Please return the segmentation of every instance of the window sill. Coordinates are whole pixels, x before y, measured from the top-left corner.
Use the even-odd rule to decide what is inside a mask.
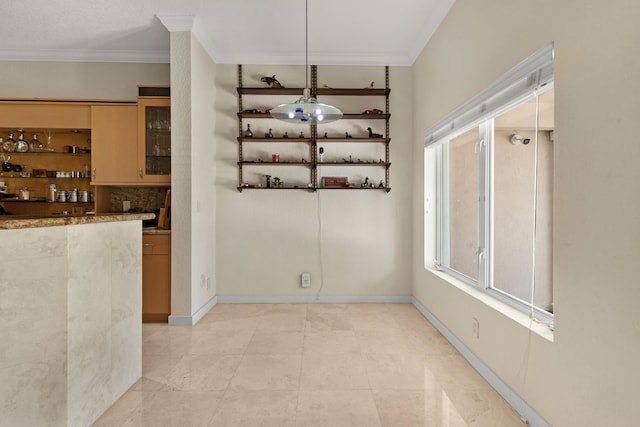
[[[553,343],[554,339],[554,331],[546,324],[531,319],[529,315],[520,311],[482,291],[471,286],[443,272],[431,267],[425,267],[425,269],[469,295],[485,304],[500,313],[547,340]]]

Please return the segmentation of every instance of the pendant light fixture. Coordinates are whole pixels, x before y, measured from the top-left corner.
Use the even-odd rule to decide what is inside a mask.
[[[305,0],[305,87],[301,98],[294,102],[281,104],[271,109],[270,113],[273,118],[286,122],[312,125],[332,122],[340,119],[343,115],[339,109],[331,105],[318,103],[316,99],[310,96],[310,91],[308,87],[308,0]]]

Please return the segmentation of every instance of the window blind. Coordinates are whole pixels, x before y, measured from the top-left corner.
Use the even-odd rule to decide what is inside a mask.
[[[424,132],[425,147],[433,147],[442,143],[446,137],[450,137],[467,129],[490,117],[494,117],[509,109],[513,105],[523,101],[527,98],[552,87],[554,78],[553,61],[554,49],[552,42],[506,73],[494,83],[436,123]]]

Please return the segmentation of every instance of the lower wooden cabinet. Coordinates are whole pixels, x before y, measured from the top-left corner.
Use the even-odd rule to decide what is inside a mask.
[[[170,248],[171,234],[143,234],[143,272],[142,270],[143,287],[142,318],[143,322],[167,322],[171,309],[171,252]]]

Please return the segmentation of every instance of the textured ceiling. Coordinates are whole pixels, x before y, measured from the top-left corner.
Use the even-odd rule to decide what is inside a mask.
[[[169,62],[169,33],[156,15],[194,15],[194,32],[217,63],[252,63],[297,64],[304,63],[305,45],[305,0],[0,0],[0,60],[155,62]],[[456,0],[309,0],[309,63],[329,65],[411,65]]]

